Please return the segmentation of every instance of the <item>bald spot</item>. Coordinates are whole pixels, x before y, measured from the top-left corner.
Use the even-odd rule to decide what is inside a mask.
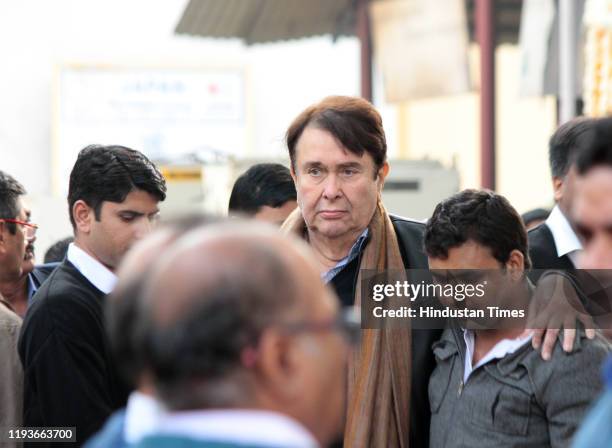
[[[323,288],[316,266],[310,255],[309,249],[303,244],[279,235],[277,229],[264,225],[254,224],[230,225],[226,224],[193,231],[181,238],[155,267],[150,274],[145,300],[152,314],[153,321],[164,328],[188,316],[194,308],[203,306],[218,288],[232,289],[233,295],[239,297],[248,290],[250,297],[254,291],[262,303],[252,304],[256,306],[266,304],[277,310],[290,310],[290,315],[307,313],[308,297]]]

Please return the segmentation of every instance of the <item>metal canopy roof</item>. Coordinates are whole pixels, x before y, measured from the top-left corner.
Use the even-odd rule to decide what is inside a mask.
[[[183,34],[217,38],[239,38],[250,44],[296,39],[328,34],[335,37],[343,35],[354,35],[355,13],[357,0],[190,0],[175,30],[176,34]],[[495,23],[497,43],[516,43],[518,39],[522,0],[495,0]],[[465,0],[470,38],[474,41],[474,0]]]

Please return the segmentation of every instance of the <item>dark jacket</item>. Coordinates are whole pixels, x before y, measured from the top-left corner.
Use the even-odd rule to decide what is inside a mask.
[[[532,264],[532,269],[537,270],[529,274],[531,282],[536,283],[541,274],[541,270],[550,269],[574,270],[574,266],[569,257],[566,255],[558,257],[557,249],[555,243],[552,233],[546,224],[542,223],[528,232],[528,240],[529,254]]]
[[[128,392],[120,380],[111,357],[108,340],[104,329],[103,308],[104,294],[86,279],[69,261],[64,260],[37,291],[33,302],[26,315],[19,339],[19,353],[24,369],[24,427],[76,427],[76,437],[79,445],[99,429],[113,411],[125,405]],[[53,443],[48,446],[59,448],[63,444]],[[35,447],[42,448],[45,443],[34,443]]]
[[[435,360],[431,348],[432,344],[440,338],[443,330],[420,330],[412,329],[412,367],[410,426],[410,447],[428,447],[430,415],[428,396],[428,386],[429,378],[435,367]],[[419,222],[392,215],[391,219],[399,241],[401,255],[406,269],[428,269],[428,264],[423,248],[423,237],[425,225]],[[356,282],[361,258],[357,257],[332,279],[331,283],[340,299],[343,306],[352,306],[354,302]]]

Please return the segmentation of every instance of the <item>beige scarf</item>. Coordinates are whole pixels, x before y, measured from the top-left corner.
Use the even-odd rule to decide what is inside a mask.
[[[409,326],[399,328],[386,328],[379,330],[366,329],[362,331],[361,344],[355,348],[349,360],[348,375],[348,399],[347,420],[344,437],[344,447],[408,448],[411,372],[411,332]],[[375,270],[379,272],[405,269],[399,248],[398,240],[392,223],[382,203],[378,201],[377,207],[369,226],[370,241],[362,255],[359,274],[356,285],[355,306],[361,306],[361,289],[362,269]],[[287,233],[296,233],[300,236],[304,235],[305,223],[298,207],[288,218],[283,225],[282,230]]]

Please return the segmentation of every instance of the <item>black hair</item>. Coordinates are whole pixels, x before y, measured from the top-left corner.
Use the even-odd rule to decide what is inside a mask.
[[[578,117],[563,124],[554,132],[549,141],[549,160],[552,177],[564,178],[570,167],[575,161],[575,157],[581,150],[582,145],[580,143],[584,135],[590,131],[594,125],[596,121],[595,119],[586,117]]]
[[[45,253],[44,258],[44,263],[60,262],[63,261],[66,256],[69,244],[74,241],[74,237],[70,236],[60,240],[56,241],[53,245],[49,247]]]
[[[254,215],[259,211],[261,207],[266,206],[277,208],[283,206],[286,202],[297,199],[296,189],[292,178],[289,169],[281,164],[271,163],[255,164],[237,179],[232,190],[229,202],[229,209],[230,213],[240,212],[249,215]]]
[[[426,226],[424,239],[425,251],[429,257],[446,259],[450,249],[461,245],[470,240],[489,248],[495,258],[502,264],[508,261],[513,250],[519,250],[524,256],[524,269],[529,269],[531,265],[528,253],[527,234],[522,219],[505,197],[487,190],[478,190],[468,189],[454,195],[438,204]]]
[[[162,202],[166,196],[166,187],[164,178],[154,165],[146,156],[139,152],[122,146],[112,146],[90,145],[81,150],[70,175],[70,180],[68,197],[69,215],[73,228],[76,228],[75,221],[71,211],[76,201],[82,200],[94,210],[96,220],[99,220],[102,203],[106,201],[119,203],[124,201],[127,195],[134,190],[144,190]]]
[[[15,219],[20,212],[18,201],[20,196],[25,194],[26,192],[25,188],[18,181],[8,174],[0,170],[0,219]],[[11,235],[16,233],[16,227],[15,223],[5,223]]]
[[[550,214],[550,210],[542,208],[536,208],[523,213],[521,217],[525,226],[529,226],[532,222],[537,221],[543,221],[547,219]]]
[[[583,175],[596,166],[607,166],[612,168],[612,118],[599,119],[589,136],[586,139],[585,150],[581,152],[577,159],[576,163],[579,175]]]

